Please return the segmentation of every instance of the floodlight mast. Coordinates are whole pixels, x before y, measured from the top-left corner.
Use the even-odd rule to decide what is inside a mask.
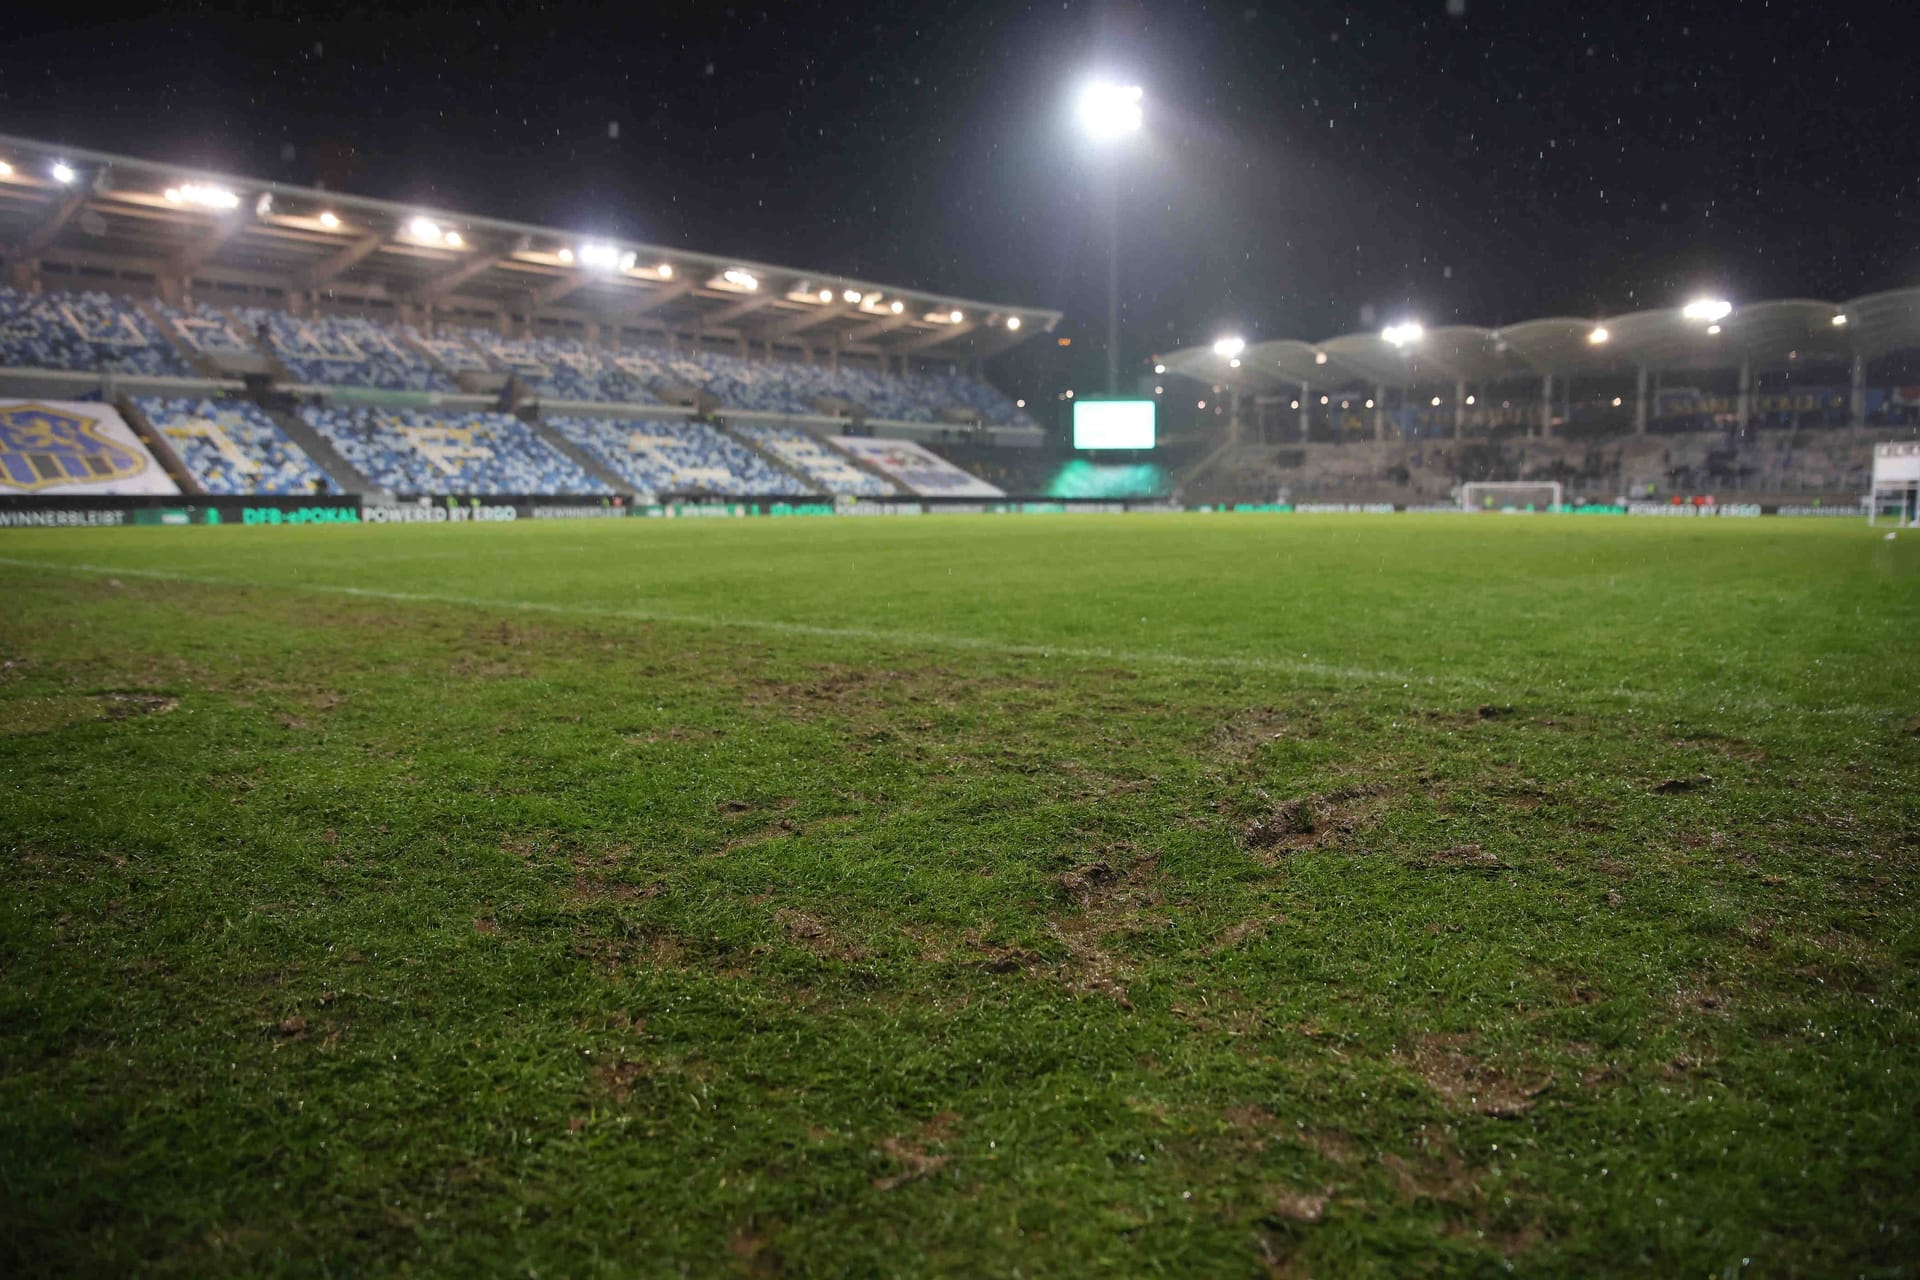
[[[1082,86],[1076,105],[1081,130],[1097,143],[1110,144],[1140,131],[1143,121],[1143,89],[1139,86],[1124,86],[1097,79]],[[1118,394],[1118,231],[1117,178],[1111,161],[1100,166],[1099,196],[1107,237],[1108,265],[1107,394]]]

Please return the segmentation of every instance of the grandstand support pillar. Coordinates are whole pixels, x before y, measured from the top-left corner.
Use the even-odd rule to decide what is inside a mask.
[[[1552,434],[1552,422],[1554,381],[1552,373],[1543,375],[1540,417],[1540,438],[1550,438]]]
[[[1849,403],[1849,424],[1855,428],[1865,426],[1867,378],[1867,365],[1864,355],[1856,354],[1851,365]]]
[[[1463,379],[1456,380],[1453,407],[1453,435],[1456,440],[1463,437],[1466,412],[1467,383]]]
[[[1635,413],[1635,435],[1645,435],[1647,431],[1648,416],[1647,411],[1648,369],[1643,365],[1637,369]]]
[[[15,259],[8,264],[8,280],[10,287],[23,292],[32,292],[38,267],[37,260],[23,259]]]
[[[1302,382],[1299,389],[1299,421],[1300,441],[1303,445],[1309,442],[1311,413],[1310,384]]]
[[[185,279],[176,275],[164,274],[155,277],[156,292],[161,300],[172,306],[183,307],[187,305],[188,293]]]
[[[1386,417],[1386,388],[1382,385],[1377,385],[1374,389],[1374,437],[1377,442],[1386,439],[1385,427]]]
[[[1750,358],[1742,360],[1739,370],[1739,387],[1737,407],[1739,428],[1744,431],[1752,418],[1752,364]]]

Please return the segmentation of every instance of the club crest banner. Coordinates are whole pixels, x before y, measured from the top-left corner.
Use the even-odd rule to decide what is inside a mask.
[[[0,400],[0,494],[176,494],[180,491],[113,407],[101,403],[46,401]]]

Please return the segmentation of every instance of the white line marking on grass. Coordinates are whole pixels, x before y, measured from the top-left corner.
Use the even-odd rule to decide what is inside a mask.
[[[1495,682],[1467,675],[1428,675],[1334,665],[1305,660],[1027,643],[984,637],[866,627],[829,626],[797,622],[400,591],[311,582],[289,583],[0,556],[0,564],[48,572],[123,576],[200,585],[308,592],[405,603],[440,604],[518,612],[751,631],[810,638],[851,640],[898,646],[1144,666],[1156,665],[1205,670],[1266,672],[1368,686],[1422,687],[1493,692],[1503,687]],[[1789,712],[1880,721],[1897,712],[1892,709],[1846,704],[1824,707],[1790,706],[1762,697],[1716,700],[1719,710],[1737,710],[1762,718]],[[1672,693],[1616,688],[1587,691],[1584,696],[1652,706],[1669,713],[1676,708]]]
[[[1490,682],[1467,676],[1440,676],[1326,664],[1309,660],[1230,655],[1198,655],[1165,651],[1028,643],[984,637],[870,627],[821,625],[780,620],[614,608],[394,590],[312,582],[289,583],[119,567],[89,563],[0,557],[0,564],[58,573],[123,576],[200,585],[311,592],[407,603],[427,603],[724,629],[730,628],[809,638],[854,640],[912,648],[934,648],[1017,656],[1238,671],[1262,671],[1361,684],[1491,689]]]

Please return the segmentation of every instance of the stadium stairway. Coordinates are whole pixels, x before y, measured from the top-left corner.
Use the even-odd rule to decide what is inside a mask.
[[[272,420],[299,448],[305,452],[341,493],[370,494],[377,491],[377,487],[348,463],[340,453],[296,412],[281,408],[272,395],[256,395],[252,398]]]
[[[149,320],[186,363],[202,376],[209,378],[220,378],[222,374],[211,361],[186,342],[171,321],[146,298],[131,298],[132,305]]]
[[[788,463],[771,451],[760,447],[759,443],[747,434],[735,430],[723,421],[715,419],[710,424],[716,431],[764,461],[771,469],[792,479],[811,490],[820,488],[816,481]]]
[[[184,494],[201,495],[207,491],[188,468],[162,432],[158,431],[133,399],[122,394],[113,402],[125,421]]]
[[[592,455],[549,426],[535,413],[516,414],[540,440],[573,462],[589,475],[606,485],[615,493],[629,493],[634,487],[632,483],[609,469]]]

